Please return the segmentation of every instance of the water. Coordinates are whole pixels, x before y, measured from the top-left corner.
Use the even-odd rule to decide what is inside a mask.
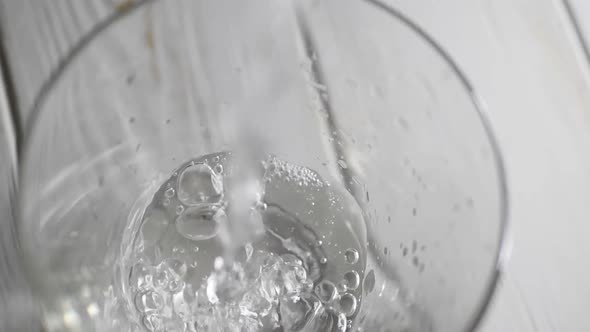
[[[123,248],[123,264],[124,294],[128,302],[130,320],[146,331],[221,331],[225,332],[284,331],[345,331],[353,329],[355,319],[363,303],[362,292],[366,266],[365,233],[361,210],[346,190],[326,181],[310,168],[294,165],[271,156],[263,160],[250,160],[228,153],[215,153],[185,162],[164,181],[129,229],[132,242]]]

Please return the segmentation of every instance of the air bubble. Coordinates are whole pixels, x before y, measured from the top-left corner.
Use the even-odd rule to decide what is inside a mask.
[[[161,330],[162,324],[161,318],[159,316],[155,315],[145,315],[142,319],[142,324],[145,326],[148,331],[157,331]]]
[[[223,170],[224,170],[222,165],[220,164],[216,164],[214,168],[215,172],[219,175],[222,175],[223,174]]]
[[[346,283],[347,289],[352,290],[354,290],[358,288],[360,284],[360,277],[359,275],[355,270],[347,272],[344,276],[344,280]]]
[[[345,314],[342,313],[338,315],[337,326],[337,331],[340,332],[345,332],[347,328],[347,319]]]
[[[318,298],[321,302],[326,303],[331,303],[336,297],[338,293],[337,294],[336,286],[331,282],[327,280],[322,280],[316,285],[315,289],[315,293]]]
[[[182,280],[174,279],[169,282],[168,289],[169,291],[174,293],[179,291],[184,287],[184,283]]]
[[[246,261],[249,261],[251,259],[253,252],[253,247],[251,243],[247,243],[244,247],[244,248],[246,255]]]
[[[168,188],[165,192],[165,194],[164,192],[165,197],[170,198],[174,197],[175,193],[175,192],[174,188]]]
[[[176,277],[180,278],[184,277],[187,271],[187,267],[185,263],[179,260],[175,259],[166,259],[165,264],[171,272],[175,274]]]
[[[168,282],[169,276],[167,271],[160,268],[159,267],[153,276],[153,285],[158,289],[162,289],[166,287]]]
[[[186,209],[185,213],[177,218],[176,223],[176,230],[184,237],[191,240],[197,241],[209,239],[215,237],[217,233],[219,223],[225,222],[227,219],[225,212],[221,209],[207,204],[207,206],[193,207]]]
[[[193,206],[208,203],[217,203],[221,200],[223,191],[223,185],[222,178],[218,175],[206,164],[199,163],[188,167],[181,172],[178,181],[178,190],[177,194],[180,201],[186,205]]]
[[[347,263],[351,264],[355,264],[358,262],[359,258],[359,252],[355,249],[347,249],[345,253],[345,259]]]
[[[140,263],[136,263],[133,267],[131,271],[130,282],[131,285],[135,285],[139,290],[144,290],[148,288],[152,285],[152,281],[153,281],[151,273],[153,268],[151,267],[147,267]]]
[[[341,281],[337,283],[336,287],[339,293],[342,293],[347,291],[348,290],[348,286],[346,281],[345,280],[341,280]]]
[[[353,315],[356,312],[357,308],[357,300],[355,296],[349,293],[346,293],[341,296],[338,305],[339,303],[339,311],[349,317]]]
[[[135,305],[137,310],[141,312],[148,312],[155,311],[162,308],[164,304],[161,296],[157,292],[149,291],[145,291],[147,292],[138,293],[135,298]]]

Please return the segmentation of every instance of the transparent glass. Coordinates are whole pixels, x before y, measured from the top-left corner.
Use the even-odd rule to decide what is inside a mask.
[[[412,22],[393,9],[375,0],[309,0],[287,1],[265,0],[163,0],[142,2],[129,6],[98,27],[72,51],[41,91],[30,122],[20,172],[19,215],[18,232],[22,242],[28,275],[43,306],[46,331],[140,331],[145,328],[126,319],[124,304],[116,298],[121,286],[120,257],[130,216],[137,201],[156,180],[166,176],[186,160],[210,153],[248,148],[236,136],[243,126],[256,133],[258,141],[281,159],[316,170],[324,179],[345,188],[362,209],[367,234],[361,234],[366,249],[367,267],[362,282],[362,304],[351,325],[364,331],[468,331],[475,328],[490,298],[498,276],[506,218],[506,192],[500,155],[472,87],[445,51]]]

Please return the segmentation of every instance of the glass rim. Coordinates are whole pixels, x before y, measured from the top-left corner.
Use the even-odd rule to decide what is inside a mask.
[[[466,319],[466,331],[475,331],[482,321],[491,303],[500,280],[504,272],[509,252],[509,227],[509,193],[503,156],[488,116],[488,110],[483,100],[476,92],[468,77],[448,51],[419,25],[398,9],[379,0],[355,0],[366,3],[396,19],[423,41],[448,65],[465,90],[477,114],[492,152],[492,156],[499,189],[500,213],[500,226],[497,243],[497,250],[494,255],[494,262],[493,269],[476,308],[472,317]],[[38,123],[38,119],[42,108],[53,87],[60,81],[69,67],[96,37],[117,22],[144,6],[161,0],[138,0],[117,10],[98,23],[80,38],[66,55],[62,57],[41,86],[35,97],[25,124],[25,134],[22,141],[22,149],[18,150],[17,170],[26,164],[25,157],[31,143],[30,137]],[[23,172],[17,171],[18,184],[22,184]]]

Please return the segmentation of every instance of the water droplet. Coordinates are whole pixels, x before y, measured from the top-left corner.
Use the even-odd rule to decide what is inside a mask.
[[[165,192],[165,197],[170,198],[171,198],[175,195],[175,191],[174,188],[168,188]]]
[[[355,264],[358,262],[359,258],[359,252],[355,249],[354,249],[350,248],[352,249],[347,249],[345,253],[345,259],[347,263],[351,264]]]
[[[323,264],[327,264],[328,260],[326,257],[322,257],[321,259],[320,257],[320,263]]]
[[[204,205],[206,206],[193,207],[187,208],[184,214],[178,217],[176,221],[176,229],[182,236],[191,240],[197,241],[209,239],[216,236],[218,229],[218,224],[226,221],[227,217],[224,210],[211,205]]]
[[[356,312],[357,306],[357,300],[355,296],[349,293],[348,293],[341,295],[339,302],[339,311],[347,316],[351,316]]]
[[[358,273],[353,270],[348,272],[344,274],[344,280],[346,283],[347,289],[352,290],[353,290],[357,289],[360,284],[360,277]]]
[[[178,184],[178,199],[186,205],[193,206],[205,203],[217,203],[221,200],[223,191],[223,183],[222,178],[218,175],[206,164],[199,163],[188,167],[183,170],[179,177]]]
[[[184,211],[184,209],[185,209],[183,205],[178,205],[176,208],[176,213],[177,215],[181,215]]]
[[[330,303],[336,298],[337,294],[336,286],[331,282],[327,280],[322,280],[317,284],[315,288],[315,292],[316,296],[320,299],[321,302],[326,303]]]

